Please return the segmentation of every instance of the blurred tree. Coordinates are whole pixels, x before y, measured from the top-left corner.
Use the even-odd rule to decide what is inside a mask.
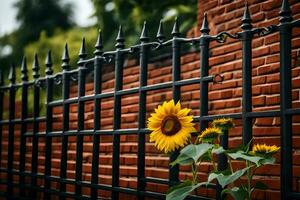
[[[17,20],[19,24],[19,28],[11,34],[4,36],[0,39],[0,53],[2,50],[2,55],[0,55],[0,63],[5,66],[1,66],[4,67],[8,65],[8,61],[14,60],[15,62],[20,63],[22,57],[24,52],[24,47],[31,42],[38,40],[41,32],[45,31],[47,35],[51,36],[56,29],[61,29],[65,30],[73,26],[74,24],[72,21],[72,6],[69,4],[63,4],[58,0],[18,0],[15,5],[17,9]],[[8,48],[9,45],[11,47],[12,51],[7,54],[4,50]]]
[[[149,34],[152,38],[155,37],[157,30],[159,21],[162,19],[165,24],[164,29],[165,27],[166,36],[170,34],[175,17],[178,16],[181,23],[180,28],[181,31],[184,35],[189,29],[197,23],[197,0],[162,0],[164,1],[153,0],[92,0],[95,8],[95,12],[94,14],[98,20],[99,26],[102,30],[105,43],[104,47],[107,49],[112,49],[117,32],[119,24],[123,25],[125,31],[126,41],[128,45],[134,44],[139,38],[143,22],[146,21],[148,26]]]
[[[46,31],[47,35],[52,35],[57,28],[66,29],[70,28],[73,25],[71,16],[72,12],[72,7],[68,4],[64,5],[60,4],[60,0],[19,0],[15,5],[18,11],[17,14],[17,20],[20,24],[18,31],[18,42],[22,44],[19,45],[25,45],[32,41],[34,41],[38,39],[41,31]]]

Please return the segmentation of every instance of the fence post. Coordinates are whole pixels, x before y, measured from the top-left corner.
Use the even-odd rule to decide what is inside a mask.
[[[208,25],[207,14],[208,13],[205,13],[201,29],[200,30],[202,34],[201,33],[200,42],[200,68],[201,72],[200,73],[200,78],[203,80],[204,78],[205,77],[209,75],[209,47],[210,39],[209,34],[210,30]],[[203,131],[208,125],[207,121],[201,120],[201,117],[208,115],[208,83],[207,81],[202,81],[200,87],[200,131]]]
[[[172,84],[173,82],[172,88],[173,98],[176,104],[180,99],[180,86],[175,86],[175,81],[179,81],[180,79],[180,75],[181,71],[180,66],[180,50],[181,46],[179,41],[177,39],[180,35],[179,28],[178,19],[176,16],[175,22],[173,26],[172,33],[171,33],[173,38],[172,41]],[[169,185],[172,186],[179,182],[179,165],[175,165],[174,167],[170,166],[169,167],[169,181],[170,181]],[[174,151],[170,156],[170,163],[174,161],[175,161],[179,154],[179,151]]]
[[[291,96],[292,89],[291,82],[292,84],[291,67],[291,41],[292,33],[291,20],[292,22],[291,12],[288,0],[283,0],[282,5],[280,12],[280,22],[279,26],[280,38],[280,103],[280,113],[281,129],[280,128],[281,139],[281,199],[288,199],[288,196],[292,189],[292,150],[293,146],[292,141],[292,116],[288,115],[286,111],[292,107],[292,94]]]
[[[117,38],[116,39],[117,42],[115,46],[117,50],[116,49],[115,62],[115,81],[114,102],[114,109],[113,130],[115,130],[120,129],[121,125],[121,96],[115,94],[120,90],[122,90],[123,86],[122,87],[123,77],[123,66],[124,56],[122,51],[121,50],[125,47],[124,43],[125,41],[123,33],[122,26],[120,26]],[[120,135],[115,132],[113,134],[113,151],[112,172],[112,187],[118,187],[119,185],[119,173],[120,141]],[[119,199],[119,192],[113,190],[112,193],[112,200],[116,200]]]
[[[13,168],[14,140],[14,124],[15,124],[13,120],[15,119],[15,94],[16,90],[15,86],[16,78],[15,66],[12,64],[10,67],[9,77],[8,78],[10,82],[9,93],[9,118],[8,147],[8,152],[7,167],[8,171],[7,182],[7,197],[10,198],[13,194]]]
[[[87,55],[85,45],[85,39],[83,36],[82,42],[81,49],[80,49],[78,65],[79,65],[78,74],[78,98],[77,121],[78,125],[77,130],[76,153],[76,174],[75,172],[76,185],[75,189],[76,197],[80,197],[82,192],[81,190],[82,172],[82,165],[83,145],[83,136],[81,133],[82,130],[84,130],[84,111],[85,109],[84,102],[79,99],[85,95],[85,77],[86,67],[84,63],[84,59],[85,59]]]
[[[50,135],[48,134],[52,132],[52,127],[53,115],[52,117],[53,110],[52,106],[49,105],[53,98],[53,78],[50,76],[53,74],[51,57],[48,56],[48,59],[46,59],[46,71],[45,69],[46,77],[45,81],[46,87],[46,120],[45,149],[45,178],[44,183],[45,181],[44,188],[44,198],[48,200],[50,200],[52,196],[48,193],[48,189],[49,191],[51,185],[51,181],[48,179],[51,174],[51,168],[52,164],[51,160],[52,146],[52,136],[48,136]]]
[[[102,87],[102,57],[101,57],[103,52],[102,37],[101,31],[99,31],[99,33],[97,41],[95,47],[96,49],[94,53],[95,57],[94,64],[94,127],[93,144],[93,148],[92,169],[92,177],[91,181],[92,185],[91,192],[91,199],[97,199],[98,194],[98,190],[93,186],[97,184],[98,184],[98,179],[99,157],[99,149],[100,135],[95,132],[100,129],[101,125],[100,121],[101,119],[101,99],[96,99],[96,95],[101,93]]]
[[[33,177],[32,175],[31,184],[32,188],[31,189],[31,197],[34,199],[38,198],[37,197],[37,192],[35,188],[34,187],[36,186],[37,182],[37,176],[36,178],[38,163],[38,138],[37,134],[39,130],[39,123],[37,119],[39,115],[39,105],[40,91],[39,80],[38,80],[40,76],[39,71],[39,66],[37,54],[35,54],[32,70],[33,70],[34,85],[33,86],[34,91],[33,92],[34,97],[33,101],[34,105],[33,110],[33,126],[32,145],[32,157],[31,170]]]
[[[146,184],[145,179],[145,133],[141,130],[146,127],[146,100],[147,102],[146,95],[146,91],[139,90],[139,97],[138,130],[139,128],[138,135],[138,175],[137,173],[138,185],[137,190],[140,191],[144,191],[145,189]],[[144,24],[140,38],[140,73],[139,82],[140,80],[139,86],[140,88],[147,85],[147,81],[148,61],[148,53],[149,47],[145,44],[149,41],[148,32],[146,24],[146,22],[144,22]],[[144,196],[138,193],[138,199],[144,199]]]
[[[64,133],[69,130],[69,113],[70,109],[69,108],[69,104],[65,103],[65,100],[69,98],[70,83],[69,72],[68,74],[69,66],[69,60],[68,46],[66,42],[62,58],[62,64],[61,66],[63,70],[62,71],[62,98],[63,102],[62,131],[62,139],[61,143],[62,145],[61,152],[60,173],[60,178],[65,179],[66,177],[67,165],[68,153],[67,155],[68,147],[68,136]],[[62,182],[60,182],[60,192],[65,192],[66,190],[66,183]],[[65,199],[65,197],[60,195],[60,199]]]
[[[24,121],[27,117],[28,109],[27,111],[28,103],[28,86],[27,82],[28,82],[27,68],[26,57],[24,56],[22,61],[21,68],[22,89],[22,101],[21,105],[22,109],[21,118],[22,123],[21,124],[20,146],[20,162],[19,167],[20,175],[19,173],[20,192],[20,196],[23,197],[25,196],[24,186],[25,182],[24,183],[25,178],[23,174],[22,174],[25,170],[25,164],[26,144],[26,139],[24,135],[26,133],[27,129],[27,123]]]
[[[251,112],[252,110],[252,38],[253,34],[252,30],[252,26],[251,22],[252,22],[248,6],[248,4],[246,3],[241,27],[243,31],[242,31],[241,35],[242,39],[242,95],[242,122],[243,126],[242,133],[242,140],[244,145],[246,145],[251,141],[252,137],[252,118],[247,117],[247,113]]]

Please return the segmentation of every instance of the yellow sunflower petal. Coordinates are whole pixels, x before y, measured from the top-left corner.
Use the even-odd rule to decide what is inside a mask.
[[[167,102],[166,101],[161,105],[158,106],[148,119],[148,128],[153,131],[150,135],[150,142],[154,142],[157,149],[166,153],[172,152],[181,147],[184,147],[188,143],[191,136],[191,133],[196,131],[194,127],[194,123],[192,123],[193,117],[188,115],[191,109],[183,108],[182,110],[180,102],[175,103],[174,100]]]

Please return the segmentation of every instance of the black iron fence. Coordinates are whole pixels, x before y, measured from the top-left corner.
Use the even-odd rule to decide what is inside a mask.
[[[0,100],[0,144],[2,137],[3,126],[8,125],[8,150],[7,169],[1,166],[0,172],[7,174],[7,180],[0,180],[0,184],[7,186],[7,190],[0,193],[1,197],[12,198],[36,199],[37,192],[43,192],[45,200],[57,195],[63,199],[68,197],[79,199],[97,199],[99,189],[112,191],[111,199],[118,199],[121,192],[135,195],[140,199],[147,197],[163,199],[166,195],[145,190],[147,182],[173,185],[179,182],[179,170],[178,166],[169,169],[169,180],[162,180],[145,176],[145,134],[150,133],[146,128],[146,102],[147,92],[167,88],[172,88],[174,101],[180,100],[181,95],[180,88],[185,85],[200,84],[200,115],[194,118],[195,122],[199,122],[201,131],[206,128],[210,120],[221,117],[230,117],[236,119],[242,119],[243,129],[243,144],[248,143],[252,138],[252,119],[259,117],[280,117],[281,123],[281,199],[287,199],[300,198],[300,193],[292,192],[292,116],[300,113],[300,108],[292,108],[291,88],[291,49],[292,29],[300,26],[300,20],[293,21],[288,1],[284,0],[280,12],[280,24],[261,28],[252,28],[250,13],[246,4],[241,27],[243,31],[233,34],[222,32],[214,36],[209,35],[209,30],[206,14],[201,28],[201,36],[194,38],[181,38],[177,19],[174,25],[172,33],[172,39],[166,41],[162,30],[162,23],[160,23],[156,41],[149,41],[145,22],[140,39],[140,43],[125,49],[122,26],[119,30],[114,51],[102,52],[102,38],[100,32],[95,48],[94,57],[86,60],[85,40],[83,39],[79,55],[78,68],[70,71],[68,49],[66,44],[62,59],[62,72],[53,75],[50,51],[45,62],[46,68],[46,77],[40,77],[38,59],[35,55],[33,67],[33,80],[28,82],[26,59],[23,60],[21,71],[22,83],[16,83],[15,67],[11,66],[9,76],[10,85],[4,86],[4,78],[1,75]],[[228,37],[242,41],[242,92],[242,113],[219,115],[208,115],[208,86],[210,82],[214,81],[215,75],[209,75],[209,45],[213,40],[223,44]],[[256,112],[252,112],[252,48],[251,44],[254,37],[262,37],[278,31],[280,35],[280,110]],[[136,134],[138,138],[137,189],[119,187],[119,180],[120,134]],[[172,81],[159,84],[147,85],[147,77],[149,53],[168,46],[172,46]],[[180,75],[180,53],[182,45],[188,43],[200,46],[200,78],[181,80]],[[112,185],[98,184],[99,150],[100,135],[111,135],[113,139]],[[121,129],[121,104],[123,95],[139,94],[138,129]],[[140,72],[139,87],[128,89],[122,89],[123,67],[125,56],[139,52]],[[83,140],[85,136],[93,136],[92,182],[82,181]],[[114,98],[113,130],[102,130],[100,124],[100,101],[106,98]],[[115,61],[115,87],[113,92],[101,92],[101,70],[104,63]],[[62,137],[60,172],[60,177],[51,175],[51,165],[52,141],[53,137]],[[76,136],[76,160],[75,179],[70,179],[66,177],[68,142],[69,136]],[[94,101],[94,129],[85,129],[84,125],[85,101]],[[13,168],[15,131],[18,123],[21,128],[19,169]],[[62,131],[52,131],[53,117],[53,110],[54,106],[63,106]],[[38,173],[38,143],[41,138],[45,138],[45,173]],[[76,130],[69,130],[69,120],[70,104],[78,104],[77,115],[78,126]],[[25,171],[25,158],[26,138],[32,138],[32,150],[31,171]],[[94,74],[94,95],[85,95],[85,74],[92,70]],[[43,88],[46,92],[46,117],[39,116],[39,94]],[[20,118],[16,118],[15,113],[16,92],[20,88],[22,92],[22,113]],[[27,112],[29,87],[33,87],[34,99],[33,117],[29,117]],[[9,120],[3,120],[3,101],[5,92],[9,92]],[[55,85],[62,85],[62,100],[53,100],[53,89]],[[78,96],[70,98],[70,83],[73,79],[78,82]],[[226,158],[219,156],[219,164],[220,170],[226,168]],[[89,197],[82,195],[82,186],[91,188]],[[67,184],[75,185],[75,193],[68,192],[65,188]],[[228,135],[224,135],[221,142],[225,149],[228,145]],[[46,122],[46,132],[40,132],[39,128],[41,122]],[[59,182],[59,190],[51,189],[51,182]],[[220,192],[221,188],[217,185],[212,185],[217,191],[217,199],[220,199]],[[27,123],[33,123],[33,132],[28,132]],[[174,160],[179,153],[172,153],[170,161]],[[16,184],[13,180],[13,176],[19,176],[19,180]],[[45,184],[39,185],[37,179],[43,179]],[[25,190],[30,190],[30,197],[25,195]],[[196,199],[208,199],[205,197],[198,197],[192,196]],[[19,189],[20,193],[16,196],[15,189]]]

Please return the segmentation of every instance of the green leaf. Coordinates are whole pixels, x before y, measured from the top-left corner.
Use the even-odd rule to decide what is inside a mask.
[[[177,164],[184,165],[189,165],[193,163],[194,162],[196,163],[199,159],[202,156],[211,149],[212,149],[213,145],[211,144],[203,143],[197,145],[191,144],[187,146],[180,151],[180,154],[175,161],[170,164],[173,166]]]
[[[244,173],[251,167],[247,167],[247,168],[242,169],[235,172],[229,175],[224,175],[224,173],[210,173],[208,178],[208,182],[212,181],[213,179],[217,179],[218,182],[222,187],[223,188],[227,185],[235,181],[239,178],[244,175]]]
[[[252,142],[253,138],[252,138],[245,147],[245,151],[248,153],[250,150],[250,149]]]
[[[269,158],[265,158],[260,161],[260,165],[264,165],[273,164],[275,163],[275,158],[271,157],[267,157]]]
[[[254,187],[256,189],[264,190],[268,189],[268,186],[262,182],[258,181],[257,181]]]
[[[206,182],[204,183],[199,183],[193,186],[191,181],[187,182],[185,182],[180,184],[174,187],[176,187],[176,188],[170,191],[172,192],[166,194],[166,200],[182,200],[186,198],[189,194],[197,188],[201,186],[206,184]]]
[[[246,152],[240,151],[233,153],[227,153],[227,155],[233,159],[240,159],[249,161],[256,164],[258,166],[262,165],[261,164],[260,161],[264,159],[263,157],[250,155],[245,153]]]
[[[234,187],[230,189],[224,189],[221,194],[222,196],[226,193],[230,194],[235,200],[242,200],[246,199],[246,196],[247,192],[244,188],[240,187]]]
[[[221,145],[220,147],[214,148],[212,149],[212,153],[215,154],[220,154],[226,152],[226,151]]]
[[[172,166],[172,167],[177,164],[184,165],[190,165],[195,162],[194,161],[194,160],[188,156],[184,154],[180,154],[177,158],[176,160],[169,164]]]
[[[183,187],[190,186],[192,185],[192,181],[188,179],[183,182],[177,185],[170,187],[168,191],[167,190],[167,194],[173,192],[173,191]]]

